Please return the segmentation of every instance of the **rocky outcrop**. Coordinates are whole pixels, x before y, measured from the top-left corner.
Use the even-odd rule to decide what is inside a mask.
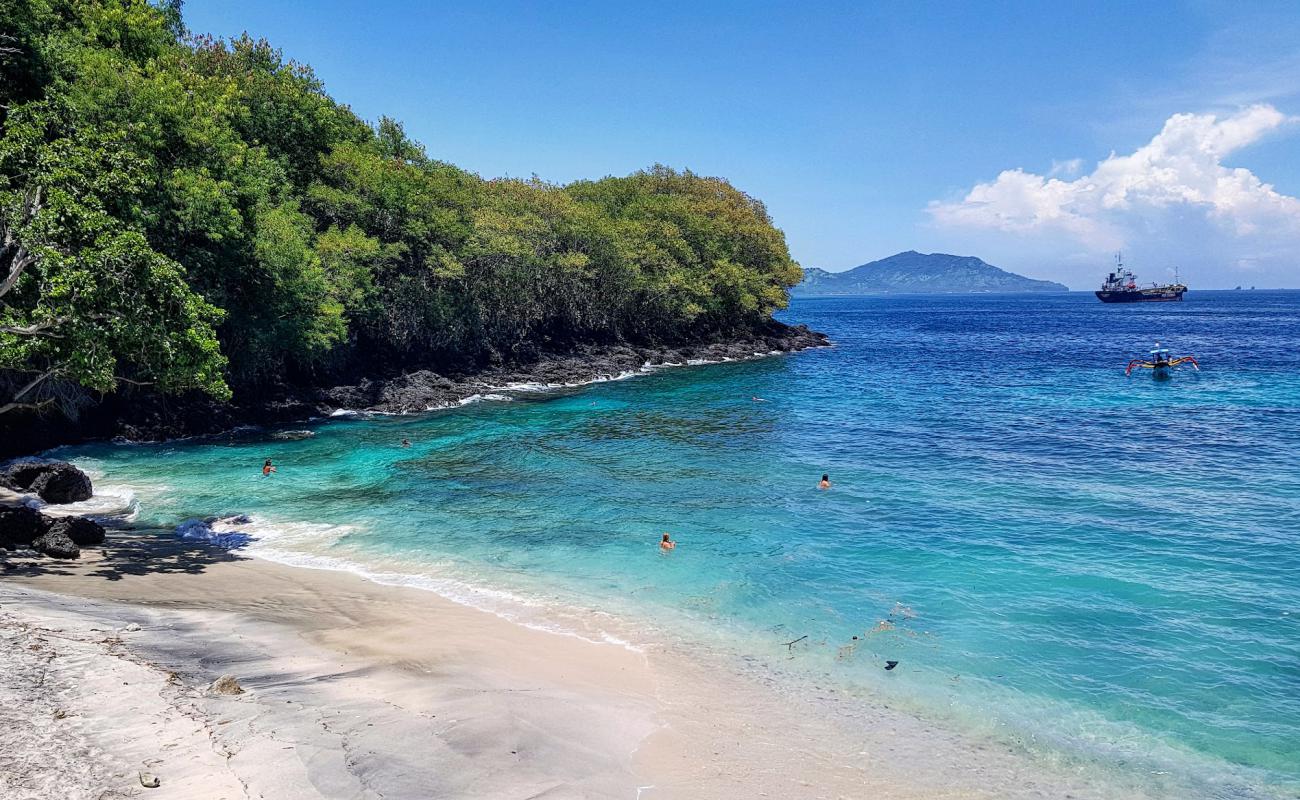
[[[49,517],[27,506],[0,506],[0,550],[32,550],[51,557],[64,559],[79,558],[80,547],[99,545],[105,541],[105,530],[98,522],[82,517]]]
[[[74,544],[80,546],[89,546],[102,544],[105,539],[105,529],[98,523],[93,520],[82,517],[64,517],[55,519],[49,524],[47,534],[56,534],[67,537]]]
[[[802,326],[789,326],[774,322],[769,327],[750,334],[720,341],[684,345],[636,346],[623,344],[607,345],[582,345],[563,352],[538,354],[533,362],[523,365],[504,365],[487,369],[466,377],[448,377],[424,369],[386,380],[365,380],[354,386],[342,386],[318,392],[314,399],[326,414],[339,408],[387,413],[409,413],[447,406],[477,394],[484,394],[516,384],[576,385],[636,372],[647,366],[747,360],[774,354],[830,346],[828,337]]]
[[[89,499],[93,493],[90,478],[82,471],[70,463],[58,461],[21,461],[9,465],[0,472],[0,483],[14,490],[34,493],[47,503],[56,504],[70,503]]]
[[[76,543],[70,538],[65,529],[56,530],[51,528],[33,541],[31,546],[34,550],[54,558],[65,559],[75,559],[80,557],[80,550]]]
[[[29,547],[34,540],[44,534],[51,520],[33,509],[23,506],[0,506],[0,548],[13,549]]]
[[[105,397],[74,422],[51,415],[47,417],[4,415],[0,420],[0,455],[37,451],[62,444],[95,439],[150,441],[221,433],[243,425],[278,426],[329,416],[341,410],[408,413],[449,406],[475,395],[488,394],[511,383],[550,384],[579,384],[639,370],[648,365],[738,360],[827,346],[831,343],[824,334],[770,320],[754,328],[711,340],[686,343],[638,344],[615,342],[529,350],[508,356],[496,354],[480,362],[451,365],[407,365],[408,373],[392,365],[375,364],[376,375],[348,377],[357,382],[330,386],[284,385],[259,396],[223,403],[195,394],[167,398],[142,389],[125,388]],[[436,366],[444,373],[421,367]]]

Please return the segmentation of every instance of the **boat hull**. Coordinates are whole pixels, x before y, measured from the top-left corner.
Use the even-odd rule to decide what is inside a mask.
[[[1100,301],[1104,303],[1168,302],[1181,301],[1186,289],[1147,289],[1145,290],[1129,290],[1123,291],[1099,290],[1094,293]]]

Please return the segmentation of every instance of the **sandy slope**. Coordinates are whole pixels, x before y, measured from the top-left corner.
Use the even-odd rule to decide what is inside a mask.
[[[288,567],[181,542],[166,546],[116,535],[105,552],[72,564],[16,560],[0,564],[0,794],[4,798],[108,798],[122,796],[194,798],[641,798],[952,798],[1096,796],[1075,781],[987,743],[972,743],[887,708],[842,713],[812,697],[794,698],[684,652],[651,646],[644,652],[523,627],[421,590],[379,585],[350,574]],[[228,672],[248,690],[237,697],[212,696],[206,686]],[[161,788],[142,788],[139,771],[157,774]]]

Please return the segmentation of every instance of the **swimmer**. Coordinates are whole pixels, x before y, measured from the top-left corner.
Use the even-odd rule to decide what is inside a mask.
[[[767,402],[767,400],[756,395],[751,398],[752,402]]]
[[[829,479],[828,473],[823,475],[818,485],[818,488],[824,490],[830,489],[832,485]]]
[[[409,439],[403,438],[401,441],[401,447],[405,448],[411,446],[411,443]]]
[[[670,539],[670,533],[664,532],[660,543],[661,550],[666,551],[674,550],[676,543]]]
[[[276,467],[272,465],[272,460],[269,458],[265,460],[262,470],[262,475],[266,477],[273,473],[277,472]]]

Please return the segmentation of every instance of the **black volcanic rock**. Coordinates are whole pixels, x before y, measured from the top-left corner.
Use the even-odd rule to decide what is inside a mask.
[[[1068,287],[1054,282],[1027,278],[995,267],[976,257],[944,254],[924,254],[913,251],[906,251],[838,274],[815,268],[805,270],[805,279],[791,291],[794,296],[877,294],[884,293],[952,293],[992,292],[1005,293],[1034,292],[1066,292]]]
[[[105,539],[105,530],[101,525],[91,519],[80,517],[65,517],[55,519],[50,523],[46,534],[58,534],[66,537],[73,543],[79,546],[101,545]]]
[[[23,506],[0,506],[0,546],[9,549],[28,546],[37,538],[45,533],[50,520],[33,509]]]
[[[32,542],[32,548],[44,554],[54,558],[67,559],[75,559],[80,557],[80,549],[69,536],[65,529],[57,529],[51,528]]]
[[[0,415],[0,454],[15,454],[93,438],[144,441],[222,433],[240,425],[275,426],[329,416],[342,410],[406,413],[451,405],[466,398],[490,393],[513,383],[578,384],[640,370],[645,364],[684,364],[691,360],[712,361],[749,359],[776,352],[791,352],[830,345],[827,336],[805,328],[770,320],[751,328],[703,340],[648,344],[624,342],[586,343],[515,354],[494,364],[441,365],[442,372],[434,372],[429,365],[411,365],[409,372],[375,364],[376,375],[355,378],[351,384],[283,386],[267,395],[224,404],[193,393],[167,399],[147,394],[146,390],[120,391],[106,397],[75,422],[58,416]],[[23,480],[20,490],[27,491],[37,475],[49,470],[50,462],[27,461],[20,470],[16,464],[0,471],[0,484],[7,476]]]
[[[88,476],[79,469],[69,464],[61,464],[56,468],[45,472],[32,483],[30,489],[48,503],[61,504],[82,501],[90,498],[93,493],[92,485]]]
[[[70,463],[62,462],[20,461],[6,467],[0,474],[0,482],[15,490],[35,493],[48,503],[55,504],[69,503],[89,499],[93,493],[91,481],[85,473]]]
[[[37,461],[18,461],[5,466],[0,472],[0,484],[13,490],[25,492],[29,490],[32,483],[50,467],[51,462]]]

